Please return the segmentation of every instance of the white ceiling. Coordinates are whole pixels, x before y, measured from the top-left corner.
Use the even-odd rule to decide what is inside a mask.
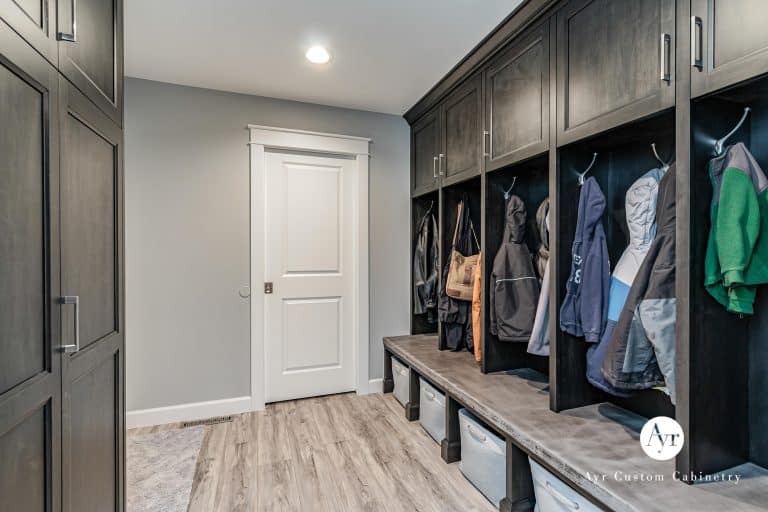
[[[172,83],[395,114],[403,114],[494,27],[519,4],[520,0],[136,0],[127,0],[125,4],[126,75]],[[321,66],[310,64],[304,57],[307,48],[314,44],[324,44],[332,54],[332,62]]]

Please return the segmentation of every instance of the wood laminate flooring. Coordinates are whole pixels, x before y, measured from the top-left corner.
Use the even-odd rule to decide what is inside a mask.
[[[344,394],[267,405],[266,411],[238,415],[230,422],[207,426],[198,458],[189,507],[190,512],[261,511],[435,511],[471,511],[490,512],[497,510],[461,474],[456,463],[448,465],[441,460],[439,447],[417,422],[407,422],[404,411],[393,395],[374,394],[368,395]]]

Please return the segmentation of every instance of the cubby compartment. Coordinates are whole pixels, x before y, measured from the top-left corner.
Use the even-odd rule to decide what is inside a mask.
[[[629,232],[625,211],[625,200],[628,189],[639,178],[652,169],[662,167],[652,148],[653,143],[660,157],[668,162],[675,155],[675,119],[673,109],[660,114],[560,148],[557,190],[556,223],[551,228],[556,231],[556,259],[554,273],[555,289],[553,299],[556,303],[558,316],[554,325],[556,340],[554,368],[555,376],[551,375],[553,410],[560,411],[599,402],[608,401],[646,417],[663,416],[675,417],[674,407],[666,394],[656,389],[633,392],[628,398],[608,394],[591,385],[587,379],[587,351],[590,344],[583,338],[570,335],[560,329],[560,308],[566,293],[566,284],[569,278],[572,257],[571,253],[577,222],[580,191],[579,176],[593,164],[584,179],[594,177],[605,196],[606,206],[602,220],[605,231],[611,274],[629,242]]]
[[[482,367],[483,373],[520,368],[531,368],[545,374],[549,373],[549,357],[527,353],[528,341],[503,341],[491,332],[491,295],[495,292],[496,280],[492,277],[494,260],[504,240],[505,230],[507,222],[507,201],[505,193],[518,196],[525,204],[526,214],[524,242],[531,256],[537,254],[541,240],[536,219],[536,212],[543,200],[549,196],[549,185],[548,152],[521,163],[496,170],[487,174],[485,186],[485,217],[483,269],[485,287],[483,291],[484,299],[483,317],[485,322]],[[539,301],[537,296],[534,306]]]
[[[768,166],[768,76],[694,101],[691,110],[692,138],[690,180],[688,184],[690,196],[690,213],[687,220],[690,234],[690,276],[683,289],[688,294],[685,313],[687,318],[678,348],[678,355],[688,362],[682,369],[678,380],[685,389],[687,405],[694,420],[687,425],[686,440],[687,449],[683,451],[682,470],[709,473],[717,472],[748,461],[768,469],[768,374],[765,370],[768,360],[768,286],[759,286],[752,316],[731,313],[711,296],[705,287],[705,258],[710,230],[710,212],[713,196],[713,186],[709,176],[710,162],[716,154],[715,143],[735,128],[740,126],[723,145],[723,152],[727,152],[729,146],[742,143],[765,173]],[[764,189],[767,183],[761,182],[756,185]]]
[[[439,249],[440,242],[439,231],[440,210],[439,205],[439,191],[434,191],[412,199],[411,210],[411,334],[434,334],[438,332],[437,302],[441,273]],[[417,278],[416,265],[416,248],[420,235],[420,229],[425,218],[428,224],[426,227],[427,233],[425,246],[427,250],[424,271],[418,273],[425,285],[417,292],[415,287],[415,282]],[[437,278],[433,285],[426,284],[428,280],[435,279],[429,275],[431,265],[430,258],[437,258]],[[421,295],[422,307],[417,314],[417,293]],[[437,233],[428,216],[434,215]],[[434,247],[438,250],[433,251],[433,242],[436,238],[437,242]],[[429,289],[434,289],[430,294]],[[434,297],[430,301],[429,297]]]
[[[440,237],[441,267],[440,271],[441,287],[445,284],[441,281],[445,276],[445,268],[450,260],[453,238],[456,225],[458,204],[463,200],[468,207],[478,244],[482,247],[481,232],[482,205],[481,176],[473,178],[441,189],[441,195],[440,214],[442,219]],[[439,335],[439,350],[449,349],[445,330],[441,324]],[[475,251],[479,251],[475,244],[471,231],[468,236],[473,239],[472,245]],[[471,316],[471,302],[466,302],[469,306],[469,313]]]

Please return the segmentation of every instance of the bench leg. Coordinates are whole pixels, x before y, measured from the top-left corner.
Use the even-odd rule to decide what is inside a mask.
[[[420,387],[419,375],[411,368],[409,368],[409,400],[405,407],[405,412],[406,418],[410,421],[415,421],[419,419]]]
[[[500,512],[528,512],[533,510],[535,501],[531,471],[529,461],[527,455],[509,439],[506,439],[506,497],[501,500],[500,507]]]
[[[392,393],[394,389],[393,370],[392,372],[391,353],[385,349],[384,369],[383,380],[383,393]]]
[[[460,460],[461,445],[460,438],[460,432],[458,412],[461,407],[458,402],[446,394],[446,406],[445,410],[446,414],[446,438],[441,441],[441,456],[446,463],[452,463]]]

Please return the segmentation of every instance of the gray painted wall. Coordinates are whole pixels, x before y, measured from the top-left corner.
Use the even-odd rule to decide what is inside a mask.
[[[246,125],[250,123],[370,137],[373,142],[370,170],[370,240],[371,346],[369,366],[372,378],[382,377],[382,336],[407,332],[409,319],[409,129],[402,117],[180,86],[130,78],[125,83],[125,99],[127,378],[127,410],[136,410],[250,395],[249,302],[238,296],[238,289],[249,281],[249,159]]]

